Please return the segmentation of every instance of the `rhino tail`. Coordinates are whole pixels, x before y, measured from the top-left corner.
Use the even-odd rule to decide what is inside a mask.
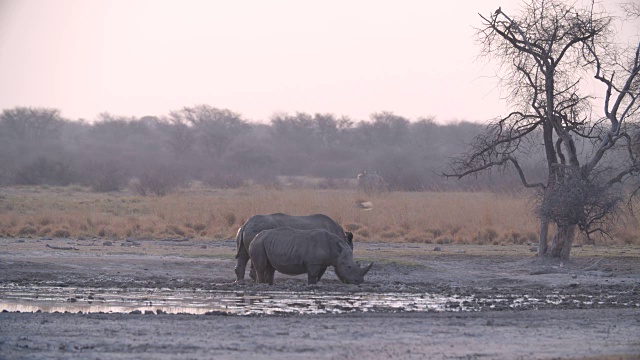
[[[243,244],[243,227],[241,226],[238,230],[236,237],[237,247],[237,251],[235,257],[237,259],[238,259],[240,251],[244,245]]]

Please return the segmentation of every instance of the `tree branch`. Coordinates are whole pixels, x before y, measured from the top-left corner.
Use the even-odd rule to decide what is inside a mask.
[[[510,156],[508,156],[498,161],[493,161],[469,170],[459,173],[449,174],[445,173],[441,174],[446,177],[455,177],[460,179],[468,175],[482,171],[495,166],[501,166],[508,162],[512,163],[516,169],[522,182],[525,187],[530,188],[538,187],[544,189],[547,187],[541,183],[534,183],[532,184],[527,181],[524,172],[516,159]]]

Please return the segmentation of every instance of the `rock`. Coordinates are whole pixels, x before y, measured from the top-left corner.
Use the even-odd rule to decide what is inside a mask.
[[[435,247],[434,247],[433,251],[442,251],[441,247],[437,246]]]
[[[209,312],[205,312],[204,315],[210,315],[223,316],[227,316],[230,315],[226,312],[222,311],[207,311]]]
[[[111,246],[114,244],[110,241],[104,241],[103,244],[103,246]]]
[[[538,251],[538,247],[536,246],[531,246],[530,248],[530,252],[536,252]]]
[[[147,315],[154,315],[155,313],[151,310],[145,310],[144,314]]]
[[[139,310],[134,310],[132,311],[128,314],[133,314],[138,315],[136,314],[141,314],[143,313]]]
[[[168,313],[160,309],[157,309],[156,312],[156,314],[160,315],[162,314],[166,314]]]
[[[131,241],[127,240],[127,242],[124,242],[120,245],[123,246],[140,246],[141,244],[140,242],[136,241]]]
[[[586,273],[593,276],[602,277],[613,277],[613,273],[601,271],[593,271],[593,272]]]

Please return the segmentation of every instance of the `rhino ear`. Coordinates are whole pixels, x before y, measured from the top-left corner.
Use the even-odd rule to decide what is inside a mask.
[[[337,249],[339,254],[342,253],[343,249],[343,246],[341,242],[340,241],[336,241],[336,243]]]
[[[346,237],[349,243],[353,243],[353,233],[351,232],[345,232]]]

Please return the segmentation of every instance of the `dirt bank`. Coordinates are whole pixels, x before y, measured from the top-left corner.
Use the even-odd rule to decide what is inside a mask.
[[[336,315],[243,317],[236,316],[8,313],[0,314],[0,353],[9,358],[170,358],[175,356],[201,358],[230,358],[245,355],[269,358],[391,358],[564,358],[613,355],[640,355],[640,247],[586,247],[574,248],[572,261],[542,261],[534,257],[528,246],[465,246],[431,245],[372,243],[357,243],[355,253],[359,261],[376,261],[362,286],[343,286],[329,270],[318,286],[309,289],[303,276],[290,277],[277,274],[275,286],[234,283],[234,242],[178,239],[117,241],[98,239],[1,239],[0,243],[0,284],[5,290],[11,286],[71,286],[89,290],[96,288],[142,288],[231,290],[244,293],[258,293],[269,290],[326,292],[347,294],[362,293],[422,293],[461,296],[543,297],[550,294],[567,295],[571,300],[513,308],[510,304],[489,303],[473,312],[377,313],[352,313]]]

